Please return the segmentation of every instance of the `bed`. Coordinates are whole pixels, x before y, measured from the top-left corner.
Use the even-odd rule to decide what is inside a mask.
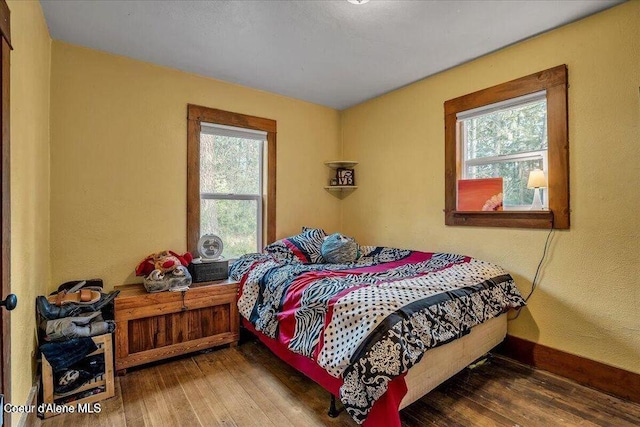
[[[351,417],[358,423],[367,426],[400,426],[399,411],[421,397],[501,342],[506,334],[506,311],[523,306],[524,302],[510,275],[498,266],[473,258],[455,254],[431,253],[384,247],[361,247],[362,256],[355,262],[340,264],[323,264],[321,257],[309,256],[309,246],[288,241],[267,253],[244,255],[231,268],[231,276],[240,282],[238,305],[243,325],[257,336],[276,355],[338,397]]]

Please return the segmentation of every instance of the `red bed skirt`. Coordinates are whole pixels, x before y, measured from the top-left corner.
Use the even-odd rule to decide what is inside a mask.
[[[250,331],[277,356],[288,364],[314,381],[335,396],[339,396],[339,390],[342,384],[342,379],[331,376],[311,359],[292,352],[283,344],[257,331],[249,321],[241,316],[243,326]],[[407,392],[404,374],[390,382],[387,392],[375,403],[369,415],[363,424],[364,427],[400,427],[399,405]]]

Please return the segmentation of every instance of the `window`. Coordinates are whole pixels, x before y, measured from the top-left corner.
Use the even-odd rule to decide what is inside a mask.
[[[190,105],[188,117],[188,198],[187,211],[188,223],[187,230],[189,250],[196,253],[198,239],[205,234],[215,234],[221,237],[224,244],[223,257],[234,259],[245,253],[261,251],[266,241],[274,241],[275,232],[275,121]]]
[[[262,180],[263,146],[267,133],[263,131],[244,130],[240,128],[201,123],[200,150],[200,234],[215,234],[224,239],[225,255],[229,258],[236,258],[245,253],[260,252],[262,247]]]
[[[445,224],[450,225],[467,225],[542,228],[569,228],[569,204],[567,117],[567,70],[565,65],[551,69],[445,102],[445,151],[446,163]],[[465,198],[484,185],[483,181],[490,187],[497,185],[501,188],[502,211],[483,211],[481,202],[478,211],[469,209]],[[543,210],[530,211],[534,197],[534,189],[528,188],[529,173],[536,169],[542,170],[548,184],[546,188],[540,188]],[[484,208],[491,208],[497,204],[485,204]]]
[[[546,91],[543,91],[457,114],[457,120],[462,140],[462,179],[476,179],[502,177],[503,181],[503,200],[504,210],[528,210],[533,202],[534,190],[527,188],[529,173],[535,169],[540,169],[548,176],[547,146],[547,114]],[[548,207],[547,191],[542,190],[544,208]]]

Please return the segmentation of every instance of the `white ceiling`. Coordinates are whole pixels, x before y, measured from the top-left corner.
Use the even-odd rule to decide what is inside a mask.
[[[344,0],[320,1],[96,1],[41,0],[51,36],[55,39],[252,87],[340,109],[348,107],[532,36],[615,5],[619,0],[428,1],[393,1],[373,0],[363,5],[353,5]]]

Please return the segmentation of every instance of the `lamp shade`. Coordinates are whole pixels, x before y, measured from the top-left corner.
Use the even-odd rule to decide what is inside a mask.
[[[547,181],[543,171],[539,169],[535,169],[530,172],[527,187],[531,189],[532,188],[543,188],[547,187]]]

